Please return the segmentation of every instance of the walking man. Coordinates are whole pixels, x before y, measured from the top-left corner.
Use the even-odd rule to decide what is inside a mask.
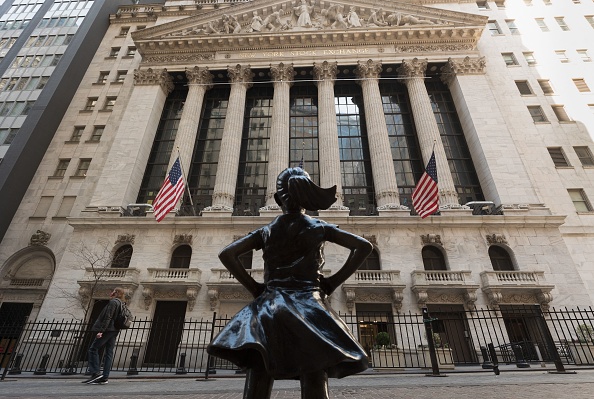
[[[113,359],[113,355],[117,336],[119,331],[114,325],[114,320],[120,311],[122,302],[124,302],[125,293],[124,289],[120,287],[116,287],[111,293],[109,303],[105,306],[92,327],[92,332],[97,332],[95,338],[89,348],[88,353],[88,364],[91,377],[83,382],[89,384],[107,384]],[[103,359],[103,370],[101,374],[100,367],[99,351],[102,347],[106,347]]]

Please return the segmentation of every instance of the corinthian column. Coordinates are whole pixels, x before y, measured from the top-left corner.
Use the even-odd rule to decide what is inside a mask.
[[[334,98],[334,82],[337,72],[337,62],[331,63],[325,61],[321,64],[314,63],[313,69],[314,75],[318,89],[318,137],[320,180],[320,185],[323,187],[337,186],[336,196],[338,200],[330,209],[342,208],[343,199],[339,150],[338,141],[337,119]]]
[[[233,211],[234,198],[238,169],[243,127],[245,103],[247,90],[252,86],[252,79],[254,75],[249,66],[245,67],[238,64],[234,67],[228,67],[228,74],[231,84],[231,89],[221,143],[221,147],[218,161],[217,172],[212,201],[213,205],[202,210],[207,212],[216,210],[229,211]]]
[[[96,208],[103,210],[118,212],[120,208],[136,201],[144,173],[167,96],[174,88],[172,79],[166,69],[148,69],[134,70],[134,87],[125,109],[115,137],[96,185],[95,191],[89,205],[90,209]]]
[[[273,198],[276,191],[276,178],[289,164],[289,122],[290,100],[290,89],[295,72],[292,65],[285,65],[281,63],[277,65],[271,65],[271,74],[274,81],[274,89],[271,126],[270,139],[270,145],[268,157],[268,174],[266,200],[264,210],[280,209]]]
[[[400,205],[398,190],[390,143],[383,108],[378,79],[382,70],[382,63],[369,60],[364,63],[358,62],[355,72],[360,80],[358,82],[362,88],[365,116],[367,127],[371,162],[376,200],[379,209],[409,209]]]
[[[437,168],[440,207],[448,207],[452,206],[457,207],[459,204],[457,195],[437,123],[432,108],[428,93],[424,82],[425,72],[427,65],[427,61],[415,58],[411,61],[407,61],[403,60],[402,66],[398,68],[399,75],[403,78],[408,90],[412,112],[417,130],[417,134],[425,166],[431,157],[432,150],[435,142],[435,156]]]
[[[206,91],[212,87],[212,82],[213,76],[207,69],[196,66],[191,69],[186,69],[186,75],[188,79],[189,90],[185,101],[178,129],[176,135],[174,146],[169,164],[168,170],[170,170],[178,155],[179,149],[180,161],[184,169],[184,173],[188,173],[195,144],[203,102]]]

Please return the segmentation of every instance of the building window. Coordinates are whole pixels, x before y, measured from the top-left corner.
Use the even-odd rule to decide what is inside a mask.
[[[49,66],[57,66],[62,57],[62,54],[58,54],[54,55]]]
[[[513,53],[502,53],[502,56],[507,66],[510,66],[519,65],[516,58]]]
[[[587,84],[583,78],[575,78],[577,79],[572,79],[575,85],[579,92],[590,92],[590,89]]]
[[[567,122],[571,121],[564,107],[564,105],[551,105],[552,108],[559,122]]]
[[[579,0],[573,0],[571,1],[575,4],[579,4],[582,2]]]
[[[423,247],[422,252],[422,257],[424,268],[424,270],[428,271],[439,270],[447,270],[445,258],[442,252],[439,248],[429,245]]]
[[[98,79],[96,83],[101,84],[105,84],[107,81],[109,73],[108,71],[103,71],[101,72],[100,73]]]
[[[534,122],[538,123],[541,122],[548,122],[541,107],[539,106],[528,106],[528,109],[531,116]]]
[[[103,109],[104,111],[109,110],[113,110],[117,97],[108,96],[110,97],[106,97],[106,98]]]
[[[137,31],[145,29],[147,27],[144,25],[140,26],[137,26],[136,29]]]
[[[529,66],[533,66],[537,64],[537,62],[534,56],[534,53],[532,52],[524,52],[523,55],[526,61]]]
[[[497,9],[502,10],[506,9],[505,0],[496,0],[495,2]]]
[[[543,4],[547,6],[553,5],[552,4],[552,0],[543,0]]]
[[[74,142],[79,142],[82,135],[85,127],[83,126],[75,126],[72,134],[69,141]]]
[[[70,216],[71,211],[74,205],[76,198],[75,196],[64,196],[61,203],[59,208],[55,216],[57,218],[64,218]]]
[[[75,172],[74,176],[81,177],[86,177],[91,161],[91,159],[80,159],[79,164],[76,171]]]
[[[564,20],[564,17],[555,17],[555,20],[558,24],[562,31],[568,31],[570,30],[568,26]]]
[[[524,0],[525,5],[531,7],[529,6],[533,6],[532,0]]]
[[[380,258],[378,253],[376,249],[374,248],[371,253],[365,260],[358,269],[359,270],[381,270],[380,263]]]
[[[54,197],[52,196],[42,196],[32,216],[33,217],[41,217],[45,218],[46,217]]]
[[[499,24],[495,21],[488,21],[487,26],[491,36],[501,35],[502,33],[501,28],[500,30]]]
[[[84,108],[85,111],[92,111],[96,105],[98,100],[98,98],[96,97],[89,97],[87,100],[87,101]]]
[[[532,95],[535,93],[533,93],[529,84],[527,80],[523,80],[521,81],[515,81],[515,83],[521,95]]]
[[[6,144],[5,143],[5,141],[8,136],[10,129],[6,128],[2,128],[4,129],[0,129],[0,145]]]
[[[191,258],[192,252],[192,248],[188,245],[181,245],[174,250],[172,255],[170,264],[169,268],[176,268],[189,269]]]
[[[318,161],[319,157],[317,92],[315,88],[305,83],[296,83],[291,90],[291,99],[289,111],[290,153],[289,165],[298,165],[302,158],[304,162],[304,167],[309,173],[313,181],[319,184],[319,165]],[[299,79],[303,76],[304,80],[307,75],[305,70],[301,70],[305,75],[297,75]]]
[[[7,145],[7,144],[11,144],[14,139],[18,133],[19,132],[19,128],[11,128],[9,131],[9,132],[4,141],[4,144]]]
[[[112,47],[109,54],[109,57],[115,58],[119,54],[120,48],[121,47]]]
[[[38,86],[37,84],[36,90],[40,90],[44,88],[48,82],[49,81],[49,77],[45,76],[42,76],[39,81]]]
[[[511,34],[514,35],[519,35],[520,33],[520,32],[515,22],[515,20],[506,20],[506,23]]]
[[[574,150],[578,157],[583,167],[584,166],[594,166],[594,158],[591,151],[590,150],[587,146],[577,146],[579,147],[574,147]]]
[[[515,271],[513,263],[509,253],[503,248],[495,245],[489,247],[488,253],[494,271]]]
[[[131,245],[127,244],[117,249],[114,254],[112,259],[111,266],[113,268],[128,268],[130,264],[131,258],[133,253],[133,249]]]
[[[556,168],[557,167],[569,167],[571,166],[568,161],[561,147],[548,147],[547,149]]]
[[[479,10],[488,10],[490,9],[487,1],[485,0],[477,0],[477,2],[476,3]]]
[[[537,18],[535,20],[538,26],[541,30],[543,32],[549,32],[549,29],[544,20],[544,18]]]
[[[95,126],[92,133],[90,139],[88,140],[92,142],[96,142],[100,141],[102,135],[104,131],[104,126]]]
[[[554,52],[561,63],[567,63],[570,61],[566,54],[566,51],[564,50],[558,50]]]
[[[580,50],[576,50],[576,51],[584,63],[585,62],[592,62],[592,60],[588,53],[588,50],[584,49],[578,49]]]
[[[593,210],[592,206],[587,197],[583,189],[568,189],[568,193],[575,207],[577,212],[592,212]]]
[[[130,27],[126,26],[122,26],[119,33],[119,36],[125,36],[129,33],[130,29]]]
[[[60,159],[58,163],[58,165],[53,175],[53,177],[61,177],[65,176],[66,171],[70,161],[70,159]]]
[[[585,16],[585,17],[587,21],[593,29],[594,27],[594,16]]]
[[[136,47],[134,46],[129,46],[127,49],[126,56],[131,57],[133,57],[136,53]]]
[[[114,82],[119,83],[123,83],[127,75],[127,71],[118,71],[115,79]]]
[[[538,82],[543,92],[543,94],[548,95],[550,95],[554,94],[554,91],[550,83],[550,80],[546,79],[539,79]]]

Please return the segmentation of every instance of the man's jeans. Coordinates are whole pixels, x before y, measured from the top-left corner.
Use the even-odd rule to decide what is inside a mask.
[[[103,376],[106,380],[109,376],[109,375],[112,364],[115,345],[118,331],[108,331],[103,333],[102,338],[95,338],[88,351],[88,361],[89,371],[91,374],[95,374],[99,373],[99,350],[103,347],[105,347],[105,351],[103,361]]]

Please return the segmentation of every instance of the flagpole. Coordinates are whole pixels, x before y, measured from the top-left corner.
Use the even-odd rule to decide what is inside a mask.
[[[196,214],[191,194],[189,190],[189,182],[186,177],[181,159],[181,155],[179,149],[179,147],[176,147],[178,154],[178,158],[180,163],[180,167],[185,184],[187,193],[188,194],[190,203],[192,208],[193,216],[196,216]],[[182,197],[182,201],[183,203],[183,199]]]

